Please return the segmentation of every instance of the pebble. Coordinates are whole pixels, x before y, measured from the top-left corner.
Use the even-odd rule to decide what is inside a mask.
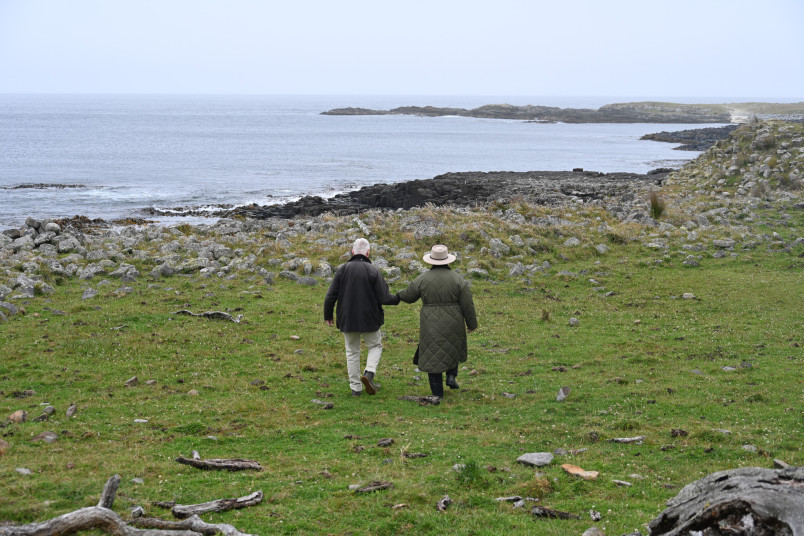
[[[28,475],[32,474],[32,471],[30,469],[26,468],[17,468],[14,470],[18,473],[22,475]]]
[[[582,469],[581,467],[570,464],[563,464],[561,467],[565,472],[571,475],[576,476],[585,480],[595,480],[599,477],[599,472],[595,471],[591,471]]]
[[[556,401],[561,402],[566,399],[569,395],[571,391],[570,387],[566,386],[560,388],[556,397]]]

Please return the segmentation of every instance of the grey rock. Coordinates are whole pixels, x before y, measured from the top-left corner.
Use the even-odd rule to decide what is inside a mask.
[[[516,461],[523,464],[533,466],[542,467],[548,465],[553,461],[554,457],[552,453],[544,452],[539,452],[535,453],[527,453],[520,456]]]
[[[300,277],[296,280],[297,284],[308,286],[314,286],[318,285],[318,281],[313,277],[305,276],[301,277]]]
[[[557,402],[561,402],[565,400],[569,395],[571,391],[570,387],[566,386],[560,388],[557,394],[556,399]]]
[[[500,258],[510,253],[510,247],[497,238],[492,238],[489,243],[490,254],[496,258]]]
[[[608,252],[610,248],[607,245],[603,244],[598,244],[595,248],[598,253],[602,255]]]
[[[730,249],[734,247],[736,243],[733,239],[717,239],[712,241],[712,244],[716,247],[723,249]]]
[[[88,289],[85,289],[82,295],[82,300],[85,300],[93,298],[98,295],[98,291],[95,290],[91,288],[86,288]]]
[[[568,322],[569,326],[573,327],[577,327],[580,325],[580,321],[577,318],[571,317]]]
[[[572,237],[568,239],[563,243],[564,248],[565,247],[575,247],[580,245],[581,243],[580,239],[576,237]]]
[[[19,310],[14,304],[0,301],[0,310],[5,310],[9,316],[13,316],[17,314]]]

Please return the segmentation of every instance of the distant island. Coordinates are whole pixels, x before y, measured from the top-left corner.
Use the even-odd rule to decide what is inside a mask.
[[[758,102],[723,104],[686,104],[663,102],[610,103],[597,109],[551,107],[530,105],[518,106],[507,104],[491,104],[472,109],[425,106],[405,106],[387,110],[377,110],[355,107],[337,108],[322,112],[322,115],[412,115],[432,117],[447,116],[457,116],[479,118],[507,119],[536,122],[597,123],[744,123],[753,118],[804,121],[804,102],[794,103],[764,103]]]

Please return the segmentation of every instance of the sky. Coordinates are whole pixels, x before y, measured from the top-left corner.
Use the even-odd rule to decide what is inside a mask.
[[[804,101],[804,0],[270,0],[0,0],[0,93],[90,93],[338,95],[516,95],[724,98]]]

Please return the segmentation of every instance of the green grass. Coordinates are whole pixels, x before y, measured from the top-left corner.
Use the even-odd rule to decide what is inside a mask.
[[[48,402],[58,410],[48,422],[7,423],[0,432],[11,448],[0,459],[0,522],[38,522],[96,502],[105,480],[116,472],[123,477],[115,509],[125,516],[132,505],[142,505],[150,515],[169,518],[171,513],[150,505],[153,500],[191,504],[263,490],[267,499],[257,507],[203,517],[208,521],[231,523],[246,532],[266,534],[579,534],[591,525],[587,511],[598,510],[609,535],[642,529],[684,485],[714,471],[746,466],[771,466],[775,457],[800,466],[804,461],[800,446],[803,421],[801,252],[750,250],[735,258],[704,259],[696,269],[680,265],[686,254],[655,252],[627,240],[612,240],[610,253],[594,256],[587,247],[559,257],[561,237],[544,234],[536,257],[521,260],[526,264],[549,259],[554,266],[548,275],[507,279],[502,270],[472,282],[480,329],[470,336],[470,358],[459,374],[460,391],[449,391],[440,407],[420,406],[397,397],[430,394],[425,373],[415,373],[411,360],[417,338],[418,305],[387,308],[383,356],[377,379],[383,386],[377,396],[349,397],[342,336],[322,322],[323,286],[305,287],[280,279],[272,286],[246,274],[231,280],[184,276],[134,282],[134,293],[120,297],[107,285],[94,300],[80,300],[86,283],[61,279],[54,295],[28,301],[25,313],[0,326],[0,416],[25,408],[32,420]],[[196,449],[205,458],[250,458],[262,463],[262,472],[203,472],[172,461]],[[517,494],[537,497],[542,505],[581,515],[582,521],[542,521],[495,498]],[[522,453],[560,449],[584,451],[557,457],[551,465],[537,470],[515,463]],[[242,324],[172,314],[180,309],[221,310],[244,315]],[[575,480],[559,467],[564,462],[601,472],[597,481]],[[391,481],[395,488],[365,496],[347,488],[375,480]],[[53,445],[29,440],[46,429],[60,434]],[[646,435],[644,444],[614,444],[606,439]],[[436,512],[436,503],[446,494],[455,501],[445,513]],[[562,385],[573,389],[564,403],[554,401]],[[386,230],[378,242],[410,239]],[[331,411],[310,402],[314,397],[335,404]],[[560,269],[579,273],[578,278],[554,276]],[[69,420],[63,413],[72,402],[79,408]],[[467,234],[466,243],[482,245],[479,235]],[[404,458],[402,451],[428,454],[423,458]],[[376,446],[385,437],[395,438],[390,448]],[[123,385],[133,375],[140,379],[134,388]],[[618,487],[612,479],[631,481],[632,487]],[[32,476],[16,473],[18,466],[32,469]],[[670,436],[677,427],[689,433],[683,437]],[[17,398],[23,390],[35,390],[33,397]],[[316,252],[335,261],[338,252]],[[579,327],[568,326],[570,316],[580,319]],[[455,464],[467,465],[462,474],[451,469]],[[802,229],[801,215],[790,222]]]

